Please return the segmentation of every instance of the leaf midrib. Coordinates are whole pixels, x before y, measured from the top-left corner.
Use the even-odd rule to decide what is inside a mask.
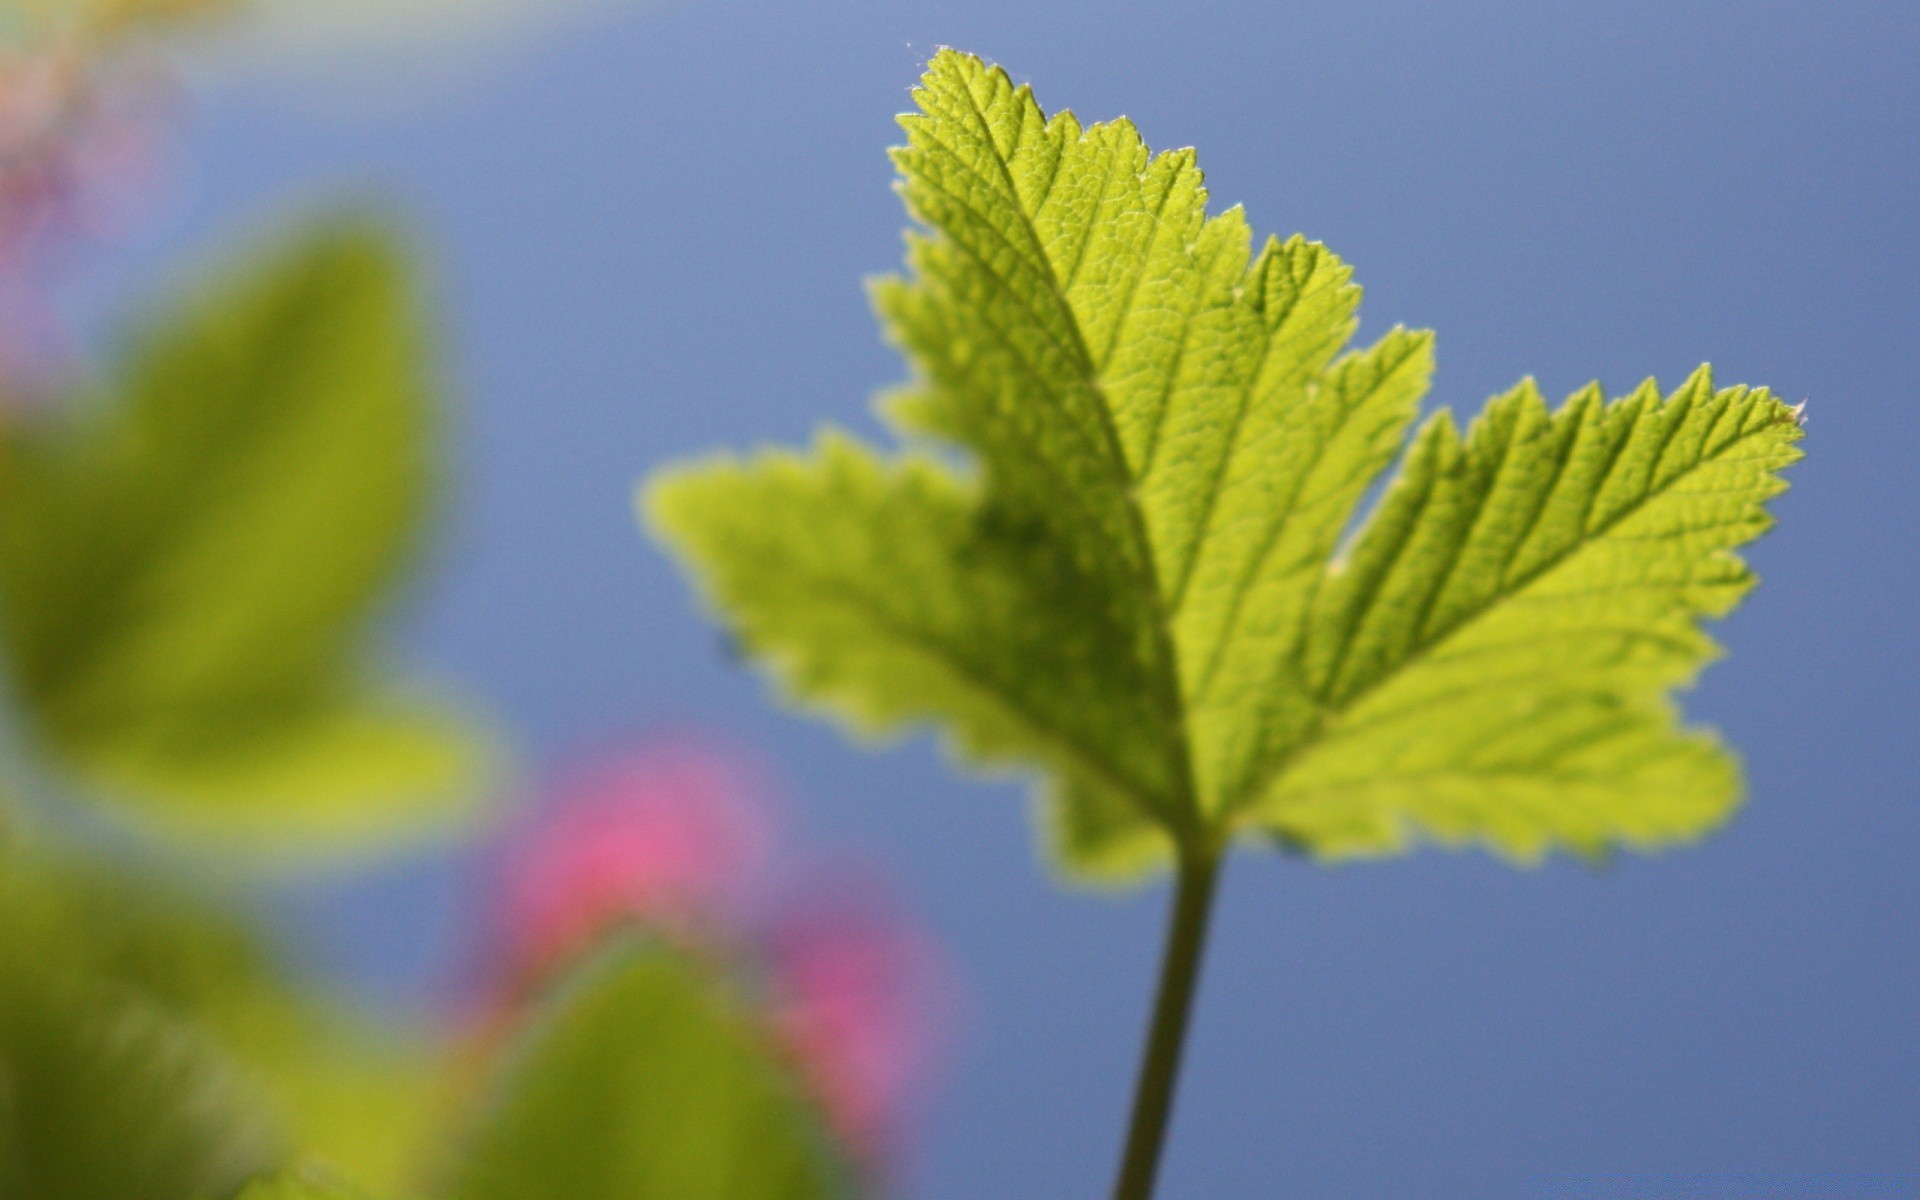
[[[1121,506],[1133,539],[1137,571],[1148,599],[1148,619],[1155,650],[1156,703],[1171,732],[1169,743],[1175,758],[1170,774],[1180,794],[1168,798],[1174,821],[1170,831],[1178,839],[1191,839],[1202,820],[1197,801],[1187,715],[1179,695],[1177,651],[1145,519],[1136,500],[1132,475],[1104,388],[1097,377],[1080,322],[1046,252],[1045,244],[1021,198],[1005,157],[992,138],[990,124],[971,87],[962,86],[1005,188],[1005,193],[1032,242],[1063,309],[1096,403],[1092,406],[1111,461],[1121,477]],[[1141,795],[1138,789],[1128,790],[1151,813],[1157,798]]]

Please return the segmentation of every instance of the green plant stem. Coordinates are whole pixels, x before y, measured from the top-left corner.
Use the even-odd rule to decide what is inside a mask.
[[[1171,1115],[1182,1053],[1198,981],[1221,862],[1220,852],[1211,849],[1182,856],[1155,1008],[1146,1043],[1123,1160],[1114,1193],[1115,1200],[1150,1200]]]

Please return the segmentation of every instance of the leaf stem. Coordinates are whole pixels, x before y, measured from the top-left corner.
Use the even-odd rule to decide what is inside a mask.
[[[1113,1200],[1150,1200],[1171,1115],[1181,1058],[1198,980],[1221,863],[1221,852],[1212,848],[1182,855],[1156,1002],[1137,1085],[1131,1123]]]

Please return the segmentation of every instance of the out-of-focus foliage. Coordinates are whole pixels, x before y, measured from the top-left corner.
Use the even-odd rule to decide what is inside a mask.
[[[734,998],[719,971],[657,947],[620,954],[544,1018],[475,1140],[476,1158],[445,1164],[445,1134],[465,1107],[453,1090],[472,1075],[466,1049],[444,1036],[404,1049],[288,977],[256,928],[184,888],[167,867],[74,838],[73,801],[101,799],[184,849],[384,847],[415,829],[470,813],[481,753],[463,723],[384,677],[367,628],[415,555],[434,477],[434,408],[415,301],[390,236],[360,220],[331,220],[190,290],[131,339],[100,386],[59,406],[13,414],[0,429],[0,629],[22,743],[41,762],[9,770],[34,799],[7,809],[0,849],[0,1141],[0,1197],[224,1198],[246,1177],[297,1157],[332,1164],[379,1195],[404,1195],[437,1163],[471,1196],[518,1195],[528,1179],[567,1196],[812,1197],[842,1191],[833,1141],[769,1013]],[[613,886],[624,903],[650,871],[709,871],[652,819],[615,845],[588,832],[599,873],[549,882]],[[650,780],[651,812],[697,815],[734,797],[693,788],[684,773]],[[579,953],[602,921],[539,952],[541,971]],[[601,807],[631,801],[623,774]],[[255,1187],[304,1195],[291,1177]],[[545,923],[516,937],[560,936]]]
[[[571,13],[647,0],[252,0],[0,0],[0,48],[64,42],[109,47],[145,42],[189,51],[269,51],[281,59],[333,54],[350,48],[362,53],[404,46],[416,54],[463,46]]]
[[[651,907],[661,880],[716,883],[727,867],[682,836],[737,797],[646,774],[651,806],[637,814],[621,774],[588,820],[559,836],[504,937],[509,967],[483,1023],[401,1031],[373,1024],[291,972],[247,910],[262,879],[321,854],[385,852],[426,830],[471,829],[489,756],[462,715],[395,675],[380,656],[375,623],[419,556],[438,472],[437,407],[419,299],[394,236],[362,218],[332,219],[238,257],[221,272],[172,290],[96,372],[85,359],[54,309],[54,269],[88,234],[94,188],[139,190],[120,153],[147,128],[115,103],[120,84],[157,62],[165,34],[279,22],[316,28],[473,23],[477,6],[308,5],[291,0],[0,0],[0,293],[0,347],[0,417],[0,691],[7,703],[0,767],[0,1200],[349,1200],[359,1192],[395,1198],[450,1181],[462,1197],[549,1195],[617,1200],[839,1196],[877,1177],[910,1072],[909,943],[892,925],[788,921],[762,939],[715,917],[727,904]],[[672,931],[702,953],[626,944],[552,1005],[523,1003],[616,926],[663,917],[681,911]],[[521,1047],[482,1115],[465,1088],[508,1045]],[[749,999],[719,963],[765,983]],[[470,1129],[471,1159],[447,1134]],[[542,7],[502,2],[495,16]]]
[[[245,1119],[287,1147],[322,1156],[383,1190],[412,1182],[451,1105],[441,1046],[404,1046],[288,977],[252,927],[182,890],[163,863],[142,864],[138,853],[105,854],[72,837],[102,805],[191,854],[271,851],[256,863],[342,851],[387,852],[396,840],[476,813],[485,756],[464,720],[385,677],[369,629],[417,554],[437,472],[435,407],[416,300],[390,235],[360,219],[330,221],[245,259],[148,320],[100,384],[58,403],[9,413],[0,424],[0,660],[13,708],[7,800],[0,822],[0,956],[50,972],[75,994],[112,996],[220,1060],[220,1075],[245,1089]],[[92,1138],[85,1111],[47,1093],[34,1110],[77,1125],[35,1139]],[[147,1117],[170,1130],[176,1101],[155,1102]]]
[[[468,814],[481,790],[482,753],[461,719],[414,688],[387,680],[370,652],[368,622],[386,605],[418,547],[435,477],[434,409],[416,301],[390,237],[363,221],[332,221],[232,270],[146,323],[97,394],[0,430],[0,620],[12,688],[33,737],[83,791],[118,805],[149,828],[199,843],[310,852],[434,826]]]
[[[902,435],[964,449],[976,468],[957,472],[940,453],[890,458],[835,434],[810,454],[779,452],[671,472],[651,489],[649,514],[750,650],[766,659],[793,694],[874,732],[935,720],[976,758],[1042,768],[1056,847],[1073,869],[1121,877],[1252,834],[1328,856],[1393,853],[1422,838],[1484,844],[1513,858],[1681,843],[1718,824],[1738,800],[1738,766],[1712,737],[1677,726],[1670,697],[1714,652],[1700,621],[1727,613],[1754,581],[1733,550],[1762,532],[1800,434],[1797,413],[1763,390],[1715,387],[1705,369],[1665,398],[1650,384],[1611,404],[1590,387],[1552,411],[1530,382],[1491,403],[1463,435],[1446,411],[1409,436],[1431,373],[1431,336],[1399,330],[1350,351],[1359,297],[1348,268],[1318,243],[1270,239],[1256,253],[1241,209],[1211,216],[1192,150],[1152,155],[1128,121],[1083,127],[1069,112],[1050,117],[1000,69],[946,50],[931,61],[895,156],[908,209],[925,229],[909,236],[909,276],[877,285],[875,305],[918,377],[887,413]],[[1370,485],[1405,454],[1378,508],[1349,535]]]
[[[805,1200],[844,1195],[848,1185],[823,1128],[806,1106],[790,1066],[713,965],[653,942],[619,941],[560,990],[508,1066],[501,1095],[479,1127],[449,1195],[455,1200]]]
[[[0,844],[0,962],[31,964],[35,970],[128,998],[209,1046],[217,1046],[232,1075],[246,1081],[249,1119],[274,1132],[278,1140],[339,1165],[370,1186],[395,1188],[414,1177],[450,1104],[444,1063],[432,1047],[402,1047],[396,1035],[370,1028],[300,986],[279,967],[253,931],[212,904],[195,899],[148,870],[91,862],[23,845]]]
[[[507,835],[497,883],[489,890],[497,906],[491,979],[483,1000],[488,1026],[499,1026],[544,993],[556,974],[611,934],[636,927],[694,943],[743,963],[760,985],[753,1006],[861,1181],[883,1186],[900,1164],[916,1102],[924,1092],[947,1015],[950,978],[930,937],[885,900],[872,882],[811,877],[796,885],[772,886],[774,831],[765,790],[733,757],[679,741],[591,762],[560,777],[539,816]],[[778,901],[754,903],[772,890]]]
[[[451,1177],[457,1197],[515,1196],[535,1178],[555,1181],[546,1195],[669,1197],[842,1196],[884,1175],[905,1072],[913,1066],[919,957],[910,931],[816,905],[784,912],[764,938],[722,928],[721,910],[610,908],[609,886],[636,903],[660,894],[645,885],[675,848],[646,838],[641,861],[605,860],[576,876],[600,937],[617,945],[553,996],[524,1007],[511,992],[469,1042],[431,1036],[410,1047],[348,1018],[285,974],[254,929],[153,872],[95,856],[79,858],[21,838],[0,839],[0,979],[59,980],[63,995],[113,997],[193,1053],[171,1057],[205,1072],[195,1121],[181,1125],[179,1096],[134,1092],[116,1112],[113,1136],[130,1147],[159,1145],[170,1158],[150,1169],[142,1158],[124,1170],[151,1171],[155,1189],[133,1195],[189,1200],[203,1184],[169,1184],[175,1159],[226,1180],[294,1158],[325,1163],[377,1196],[404,1196],[435,1175]],[[683,756],[678,771],[600,775],[592,812],[604,819],[615,787],[642,786],[641,824],[658,833],[665,807],[731,804],[719,777]],[[92,1092],[69,1096],[61,1073],[40,1071],[31,1103],[48,1126],[30,1131],[36,1142],[76,1147],[95,1135]],[[504,1045],[513,1049],[466,1153],[447,1158],[448,1133],[471,1108],[475,1068],[499,1057]],[[505,982],[547,977],[592,947],[584,929],[516,964]],[[703,953],[675,951],[621,932],[651,920]],[[723,960],[763,983],[749,998],[720,968]],[[121,1170],[122,1158],[104,1156],[98,1170]],[[605,822],[558,832],[605,832]]]
[[[345,1183],[332,1174],[315,1169],[295,1169],[252,1181],[238,1193],[236,1200],[364,1200],[364,1193]]]
[[[0,44],[30,45],[53,41],[108,46],[126,37],[174,29],[242,11],[248,0],[0,0]]]
[[[273,1160],[274,1141],[258,1098],[204,1032],[169,1012],[152,998],[114,980],[70,970],[59,959],[59,948],[9,929],[0,944],[0,1196],[8,1200],[189,1200],[202,1193],[223,1194]]]

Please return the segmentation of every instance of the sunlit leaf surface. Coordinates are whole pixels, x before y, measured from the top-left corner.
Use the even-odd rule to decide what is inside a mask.
[[[1074,869],[1126,877],[1189,848],[1254,833],[1325,856],[1394,852],[1421,838],[1479,842],[1514,857],[1684,842],[1721,822],[1740,794],[1736,763],[1710,736],[1678,727],[1669,698],[1714,652],[1699,622],[1728,612],[1753,582],[1733,550],[1761,532],[1800,433],[1796,414],[1764,390],[1716,387],[1705,368],[1666,396],[1650,383],[1611,403],[1592,387],[1552,409],[1529,382],[1492,402],[1463,434],[1444,410],[1411,433],[1432,373],[1432,336],[1399,329],[1352,347],[1360,293],[1335,255],[1303,238],[1255,244],[1239,208],[1212,216],[1191,149],[1153,155],[1127,120],[1085,127],[1068,112],[1050,117],[1000,70],[947,50],[931,61],[894,159],[916,229],[908,238],[908,273],[875,288],[876,307],[916,377],[886,411],[901,436],[941,448],[890,455],[830,433],[810,452],[771,452],[670,471],[650,491],[647,514],[751,652],[769,662],[792,695],[878,733],[925,721],[946,729],[970,757],[1041,768],[1054,843]],[[1401,460],[1376,510],[1360,511],[1370,487]]]

